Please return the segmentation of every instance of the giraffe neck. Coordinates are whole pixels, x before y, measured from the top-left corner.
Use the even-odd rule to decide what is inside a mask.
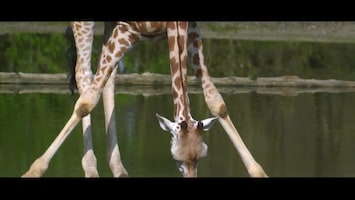
[[[167,22],[167,30],[169,43],[171,43],[169,50],[169,54],[171,63],[172,91],[173,95],[174,109],[174,118],[176,122],[188,121],[191,117],[190,112],[188,95],[187,90],[187,71],[186,67],[187,55],[186,44],[187,34],[187,23],[181,22]]]

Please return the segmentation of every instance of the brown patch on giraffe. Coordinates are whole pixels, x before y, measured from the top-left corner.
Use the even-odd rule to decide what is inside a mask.
[[[112,57],[108,55],[107,55],[106,59],[109,64],[112,60]]]
[[[138,22],[136,23],[137,29],[140,31],[138,32],[147,33],[148,32],[147,27],[147,26],[146,22]]]
[[[168,37],[169,51],[170,52],[174,51],[175,43],[175,37],[173,36],[169,37]]]
[[[179,68],[178,69],[179,66],[175,57],[174,57],[170,59],[171,71],[172,74],[176,74],[178,72]]]
[[[79,62],[81,66],[84,62],[84,58],[80,58]]]
[[[179,53],[183,52],[183,50],[184,50],[186,45],[185,42],[185,36],[180,36],[178,40]]]
[[[132,34],[134,33],[128,35],[128,41],[129,39],[130,43],[131,44],[127,43],[126,47],[127,46],[129,45],[132,44],[140,39],[140,36],[136,34]]]
[[[166,28],[166,23],[164,22],[151,22],[151,26],[155,33],[156,32],[161,32],[165,30]]]
[[[119,37],[118,36],[118,29],[114,29],[113,34],[112,32],[112,37],[115,38]]]
[[[118,41],[118,43],[125,46],[129,46],[129,42],[124,38],[119,38]]]
[[[222,104],[219,109],[219,116],[223,118],[226,118],[228,116],[228,112],[227,108],[225,104]]]
[[[187,58],[187,54],[185,57],[184,55],[181,59],[181,63],[180,63],[182,68],[186,68]]]
[[[74,28],[77,30],[81,29],[82,25],[79,23],[74,23]],[[80,33],[80,32],[79,31],[79,33]]]
[[[174,88],[172,92],[173,93],[172,96],[173,94],[173,99],[176,99],[178,96],[178,94],[176,90]]]
[[[108,44],[108,49],[110,53],[113,53],[115,49],[115,43],[111,41],[109,41]]]
[[[183,116],[180,116],[179,119],[181,121],[185,120],[184,119]]]
[[[97,76],[95,79],[96,82],[101,82],[102,76]]]
[[[167,22],[166,25],[167,29],[175,30],[175,24],[174,23],[176,22]]]
[[[178,77],[174,79],[174,84],[176,88],[177,91],[180,91],[181,89],[181,81]],[[176,97],[178,97],[177,95]]]
[[[85,41],[89,43],[90,41],[90,44],[92,40],[89,36]],[[88,48],[89,48],[89,47],[88,46]]]
[[[185,30],[187,30],[187,27],[188,23],[186,22],[180,22],[179,25],[179,27]]]
[[[75,112],[77,115],[78,116],[81,118],[85,117],[87,115],[91,112],[92,108],[92,104],[90,102],[82,101],[75,110]]]
[[[179,114],[179,112],[181,109],[181,104],[182,103],[178,102],[177,103],[176,113]],[[178,116],[180,116],[180,120],[183,120],[180,115]]]
[[[178,110],[182,109],[182,115],[185,120],[187,120],[188,116],[188,110],[187,105],[188,107],[186,99],[183,93],[180,97],[179,95],[179,102],[181,105],[180,109]]]

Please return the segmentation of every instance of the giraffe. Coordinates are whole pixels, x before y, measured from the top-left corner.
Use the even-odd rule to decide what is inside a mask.
[[[197,163],[199,159],[207,155],[207,146],[203,141],[202,131],[207,131],[218,120],[232,141],[251,177],[268,177],[261,166],[255,160],[243,142],[229,116],[225,102],[211,79],[204,61],[202,41],[200,35],[199,28],[196,22],[174,22],[117,22],[113,27],[111,36],[103,43],[98,67],[95,75],[92,74],[90,65],[94,26],[95,22],[70,22],[73,30],[77,51],[76,75],[78,90],[80,95],[76,102],[71,116],[56,138],[43,154],[33,162],[28,171],[24,173],[21,177],[41,177],[47,169],[50,161],[60,146],[78,123],[82,120],[84,140],[84,154],[82,160],[82,166],[86,177],[99,177],[96,165],[96,159],[93,151],[90,126],[90,114],[98,102],[102,93],[104,102],[107,143],[107,159],[114,177],[129,176],[121,161],[115,130],[114,100],[113,96],[114,86],[114,79],[117,68],[117,64],[129,48],[133,47],[136,42],[148,38],[153,38],[164,34],[168,35],[169,54],[172,82],[172,88],[174,107],[174,122],[156,114],[160,126],[163,130],[171,132],[171,154],[177,162],[177,166],[183,177],[197,177]],[[196,77],[199,81],[203,90],[205,101],[213,117],[198,121],[192,118],[190,111],[187,86],[186,71],[187,59]]]

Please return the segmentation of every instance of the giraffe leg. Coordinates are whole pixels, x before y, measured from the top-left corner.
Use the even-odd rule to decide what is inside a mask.
[[[93,75],[91,69],[91,57],[92,47],[94,32],[94,22],[88,22],[84,23],[80,22],[72,22],[71,24],[74,36],[77,53],[77,57],[75,69],[75,73],[78,90],[80,95],[89,88],[92,82]],[[98,177],[97,164],[96,157],[94,153],[92,140],[91,117],[90,113],[86,116],[82,118],[82,125],[84,145],[84,152],[81,163],[86,177]]]
[[[77,57],[75,69],[75,73],[79,94],[81,94],[90,87],[92,81],[91,60],[91,53],[93,37],[94,26],[94,22],[87,22],[83,23],[73,22],[71,26],[74,36]],[[98,176],[96,164],[96,158],[94,154],[93,149],[91,131],[91,119],[90,114],[83,118],[82,122],[82,126],[84,142],[84,154],[82,160],[82,166],[86,177],[94,177]],[[44,155],[37,159],[31,166],[29,171],[24,174],[23,177],[30,176],[42,176],[46,170],[49,162],[52,156],[59,147],[60,140],[55,140],[58,142],[54,142]],[[63,129],[60,135],[63,135]],[[67,136],[64,132],[64,138]],[[85,37],[85,40],[81,39]],[[71,124],[70,127],[74,126]],[[68,121],[73,121],[72,119]],[[78,122],[71,122],[76,123]]]
[[[267,177],[267,175],[264,171],[260,164],[257,163],[245,145],[237,130],[234,125],[229,116],[226,105],[221,95],[215,86],[208,72],[208,70],[204,62],[203,49],[202,43],[200,35],[199,28],[196,22],[189,22],[188,35],[188,52],[190,64],[195,72],[196,77],[200,80],[204,95],[206,103],[210,110],[212,114],[219,117],[219,121],[222,126],[225,130],[232,141],[247,169],[250,176],[253,177]]]
[[[115,79],[117,68],[116,66],[107,82],[103,91],[103,100],[105,115],[106,136],[107,142],[107,153],[106,158],[114,177],[121,177],[128,176],[128,174],[122,163],[119,150],[116,133],[116,125],[115,106],[114,97]]]
[[[136,41],[140,39],[140,35],[131,29],[130,25],[126,23],[119,23],[113,30],[111,36],[105,44],[103,45],[98,68],[89,88],[82,92],[75,104],[73,112],[66,124],[59,134],[45,152],[37,159],[33,163],[30,168],[23,176],[24,177],[34,176],[38,177],[43,175],[47,169],[50,161],[61,145],[79,122],[84,117],[90,114],[92,110],[96,107],[106,83],[110,76],[112,71],[114,71],[117,63],[123,56],[127,49],[129,49]],[[125,169],[120,172],[124,174]],[[79,26],[81,24],[74,24]],[[91,138],[87,141],[91,141]],[[118,152],[114,150],[113,152]]]

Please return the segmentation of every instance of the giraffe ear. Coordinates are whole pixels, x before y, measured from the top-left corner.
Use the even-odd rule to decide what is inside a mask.
[[[218,117],[213,117],[202,120],[201,122],[203,125],[203,130],[206,131],[207,131],[213,126],[214,122],[220,117],[216,116]]]
[[[174,124],[176,123],[172,122],[166,118],[161,116],[156,113],[157,118],[159,122],[160,127],[164,130],[166,131],[170,131],[171,132],[174,128]]]

